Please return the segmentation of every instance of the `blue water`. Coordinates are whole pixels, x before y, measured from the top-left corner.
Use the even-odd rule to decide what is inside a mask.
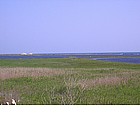
[[[140,58],[98,58],[95,60],[101,60],[111,62],[116,62],[127,63],[140,64]]]
[[[38,59],[43,58],[41,59],[46,58],[67,58],[64,56],[58,55],[60,56],[54,55],[56,56],[50,55],[34,55],[30,56],[26,55],[28,56],[16,55],[2,55],[1,54],[0,59]]]
[[[88,59],[99,60],[112,62],[116,62],[129,63],[140,64],[140,57],[137,56],[140,56],[140,53],[120,53],[122,54],[118,53],[90,53],[86,54],[88,53],[82,54],[83,53],[75,54],[77,53],[73,54],[75,53],[71,54],[42,54],[28,55],[22,56],[24,55],[15,55],[17,54],[13,55],[14,54],[10,55],[0,55],[0,59],[32,59],[49,58],[86,58]],[[107,58],[107,56],[117,56],[117,58]],[[120,57],[123,56],[127,56],[127,58],[122,58],[118,58],[118,54]]]
[[[46,58],[89,58],[89,55],[87,54],[41,54],[37,55],[0,55],[0,59],[40,59],[43,58],[41,59]]]

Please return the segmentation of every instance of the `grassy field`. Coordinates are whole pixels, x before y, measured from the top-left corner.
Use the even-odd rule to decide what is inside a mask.
[[[67,59],[44,59],[12,60],[0,60],[0,103],[4,102],[9,101],[13,98],[17,101],[17,104],[25,105],[30,104],[37,105],[35,104],[48,105],[64,105],[75,104],[94,105],[121,104],[140,104],[140,65],[136,64],[116,63],[99,61],[84,59],[80,59],[71,58]]]

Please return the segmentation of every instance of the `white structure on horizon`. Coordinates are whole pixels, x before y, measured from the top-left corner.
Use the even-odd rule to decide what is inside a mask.
[[[33,53],[29,53],[29,55],[33,55]]]
[[[27,55],[27,53],[21,53],[21,55]]]
[[[28,53],[30,54],[25,53],[21,53],[21,55],[33,55],[33,53]]]

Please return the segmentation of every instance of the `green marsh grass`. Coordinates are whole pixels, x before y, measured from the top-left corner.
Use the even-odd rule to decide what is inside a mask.
[[[18,60],[0,60],[0,104],[13,98],[16,100],[18,104],[23,105],[21,104],[48,105],[78,105],[82,104],[87,105],[95,105],[126,104],[140,104],[140,65],[136,64],[116,63],[99,61],[84,59],[68,58],[70,59],[40,59]]]

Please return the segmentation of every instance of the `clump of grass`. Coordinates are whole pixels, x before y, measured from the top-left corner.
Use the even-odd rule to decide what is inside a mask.
[[[80,89],[81,88],[76,87],[78,88],[73,88],[61,87],[60,89],[56,89],[54,88],[49,94],[49,104],[53,104],[68,105],[72,105],[77,104],[80,100],[82,93]]]
[[[73,77],[64,77],[63,86],[62,86],[58,89],[53,88],[50,93],[49,96],[49,103],[52,104],[70,105],[78,104],[79,103],[84,99],[83,97],[85,90],[86,89],[82,88],[78,85],[78,81],[77,78]]]
[[[78,80],[77,80],[73,77],[64,77],[62,80],[62,82],[59,86],[55,85],[46,85],[46,89],[45,87],[42,91],[40,88],[40,92],[36,90],[35,92],[28,94],[23,94],[21,98],[22,101],[21,104],[49,104],[67,105],[71,105],[78,104],[83,100],[85,99],[83,97],[84,93],[84,89],[83,89],[77,84]]]

